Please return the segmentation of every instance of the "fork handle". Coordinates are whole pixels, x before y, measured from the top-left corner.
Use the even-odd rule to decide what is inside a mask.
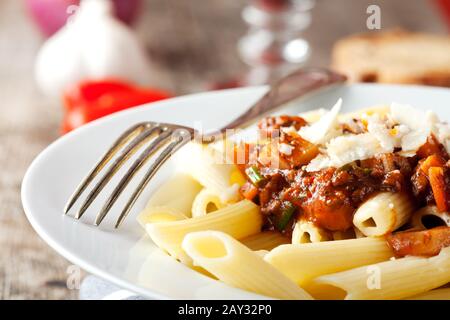
[[[234,129],[240,127],[244,127],[252,123],[257,119],[278,108],[290,101],[298,98],[317,89],[333,84],[341,83],[345,82],[347,78],[343,75],[334,72],[330,70],[319,68],[305,68],[294,72],[284,77],[269,87],[269,91],[248,110],[236,119],[216,132],[209,134],[203,136],[203,143],[210,143],[214,141],[214,137],[224,134],[227,129]]]

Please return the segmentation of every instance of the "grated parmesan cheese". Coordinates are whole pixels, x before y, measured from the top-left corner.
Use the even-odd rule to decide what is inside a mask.
[[[391,118],[398,124],[406,126],[410,131],[410,132],[401,137],[401,145],[402,151],[407,152],[417,151],[426,141],[431,132],[432,126],[432,119],[429,114],[423,112],[408,105],[404,105],[396,103],[391,104],[390,114]]]
[[[396,139],[396,135],[391,134],[390,130],[387,128],[386,124],[382,121],[378,115],[367,117],[367,131],[375,137],[386,152],[393,152],[395,147],[399,144],[399,140]]]
[[[285,143],[281,143],[279,146],[279,151],[284,154],[287,155],[291,155],[294,148],[294,147],[290,145]]]
[[[423,119],[426,119],[426,113],[409,105],[392,102],[390,109],[390,116],[396,123],[405,125],[411,129],[415,129],[424,128],[425,124]]]
[[[327,110],[323,108],[319,108],[321,109],[317,109],[304,112],[298,114],[298,116],[310,123],[317,122],[321,117],[327,113]]]
[[[354,161],[367,159],[379,154],[388,152],[381,145],[376,137],[369,133],[362,133],[364,134],[339,136],[339,137],[333,139],[327,144],[326,153],[314,158],[306,168],[307,171],[315,171],[329,167],[340,167]]]
[[[288,127],[282,127],[280,128],[283,133],[289,134],[289,135],[293,133],[297,134],[297,131],[295,127],[294,126],[290,126]]]
[[[426,142],[432,132],[450,153],[450,126],[446,123],[440,123],[436,114],[430,111],[424,112],[407,105],[392,103],[389,113],[383,116],[378,114],[368,115],[363,115],[362,119],[367,126],[367,133],[332,136],[330,133],[336,130],[337,116],[342,103],[341,98],[332,109],[317,122],[310,126],[302,129],[298,132],[303,138],[311,142],[324,145],[321,149],[321,153],[306,166],[307,171],[317,171],[329,167],[339,167],[357,160],[363,160],[385,153],[392,153],[397,148],[402,148],[398,153],[403,156],[410,157],[415,155],[417,150]]]
[[[337,128],[339,123],[338,122],[338,115],[341,109],[342,103],[341,97],[332,108],[332,109],[321,117],[318,121],[314,123],[309,126],[302,127],[297,133],[304,139],[312,143],[317,144],[324,144],[332,138],[337,136],[341,133]]]
[[[332,161],[340,166],[356,160],[363,160],[371,157],[377,154],[385,153],[387,149],[383,149],[378,140],[370,133],[363,133],[363,134],[343,136],[338,137],[332,140],[327,146],[328,155],[332,160]]]
[[[309,164],[305,167],[306,171],[311,172],[318,171],[325,168],[331,167],[331,161],[328,157],[323,154],[320,154],[311,160]]]

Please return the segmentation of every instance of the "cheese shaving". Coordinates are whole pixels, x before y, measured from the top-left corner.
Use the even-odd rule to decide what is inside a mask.
[[[340,167],[348,163],[358,160],[362,160],[370,158],[378,154],[389,152],[387,149],[383,148],[377,138],[368,132],[363,134],[341,136],[331,140],[326,147],[326,155],[322,154],[312,160],[305,169],[308,171],[315,171],[329,167]]]
[[[340,134],[340,131],[337,129],[339,124],[338,121],[338,115],[341,109],[342,103],[341,97],[332,108],[330,111],[325,114],[316,122],[308,126],[303,127],[299,130],[298,134],[304,139],[312,143],[317,144],[324,144],[332,138]]]
[[[294,148],[294,147],[290,145],[285,143],[281,143],[279,146],[279,151],[284,154],[287,155],[291,155]]]
[[[392,132],[387,128],[386,124],[382,121],[378,115],[375,115],[367,118],[367,131],[375,137],[386,152],[393,152],[395,147],[400,143],[399,139],[397,139],[398,129]]]
[[[431,132],[432,126],[432,120],[430,116],[423,112],[408,105],[404,105],[396,103],[392,103],[390,113],[391,118],[398,124],[404,125],[410,129],[410,132],[404,135],[401,139],[401,145],[402,151],[417,151],[422,145],[426,143],[427,139]]]
[[[310,123],[317,122],[321,117],[327,113],[327,110],[323,108],[319,108],[321,109],[317,109],[304,112],[298,114],[298,116]]]
[[[360,134],[348,134],[335,136],[333,132],[339,131],[335,128],[339,125],[337,118],[342,102],[341,98],[331,110],[315,123],[307,127],[302,128],[299,133],[305,140],[321,145],[321,153],[306,166],[306,171],[317,171],[329,167],[340,167],[354,161],[367,159],[383,153],[391,153],[399,149],[398,154],[407,157],[414,157],[418,149],[426,142],[432,132],[450,153],[450,125],[440,122],[436,114],[431,111],[424,112],[407,105],[392,103],[389,114],[364,114],[359,117],[367,128],[367,132]]]

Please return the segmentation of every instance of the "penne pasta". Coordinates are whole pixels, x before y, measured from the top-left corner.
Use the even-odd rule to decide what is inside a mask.
[[[262,225],[262,217],[259,211],[259,207],[248,200],[244,200],[217,211],[213,214],[200,217],[177,221],[155,223],[146,225],[146,231],[154,242],[160,247],[176,258],[184,262],[189,263],[181,248],[181,243],[185,235],[191,232],[209,230],[221,231],[229,234],[237,239],[241,239],[260,232]]]
[[[204,187],[220,197],[221,201],[225,203],[231,203],[239,200],[239,194],[238,192],[239,186],[243,184],[245,180],[240,172],[234,164],[228,163],[223,154],[213,148],[194,143],[188,146],[189,157],[183,157],[183,171],[189,174]]]
[[[262,258],[265,258],[263,257],[269,253],[269,251],[267,250],[255,250],[257,251],[252,251],[256,254]]]
[[[332,241],[300,244],[282,245],[274,249],[265,256],[265,260],[279,270],[296,283],[302,286],[306,284],[312,279],[321,275],[337,272],[373,263],[384,261],[388,259],[393,255],[385,240],[380,238],[363,238],[361,239],[356,239]]]
[[[315,298],[322,299],[401,299],[419,294],[441,286],[450,281],[450,247],[442,250],[439,255],[430,258],[416,257],[407,257],[361,267],[328,275],[321,276],[311,281],[307,289]]]
[[[354,227],[353,226],[353,231],[355,235],[355,236],[357,239],[366,237],[358,228]]]
[[[174,208],[167,206],[157,206],[155,207],[150,207],[146,208],[137,216],[137,220],[141,226],[145,228],[146,224],[151,223],[166,222],[181,220],[190,218],[180,211]]]
[[[265,231],[250,236],[242,239],[239,241],[252,250],[256,251],[259,250],[271,250],[276,247],[280,245],[289,243],[289,239],[278,232],[274,231]]]
[[[322,229],[309,221],[302,220],[298,220],[295,224],[292,235],[292,244],[301,243],[313,243],[317,242],[328,241],[332,239],[332,234]]]
[[[379,236],[384,235],[397,229],[409,220],[414,208],[412,200],[405,194],[401,193],[396,193],[384,192],[376,195],[365,202],[359,207],[354,215],[353,222],[356,227],[366,236]]]
[[[178,173],[162,184],[152,196],[148,202],[144,210],[138,215],[137,220],[143,228],[148,223],[167,221],[172,221],[184,219],[191,217],[191,211],[192,203],[202,187],[199,183],[190,176],[182,173]]]
[[[192,204],[192,217],[197,217],[204,216],[209,213],[225,207],[225,204],[221,201],[220,197],[209,189],[204,189],[198,193],[194,200]]]
[[[407,300],[450,300],[450,288],[441,288],[439,289],[431,290],[427,292],[407,298]]]
[[[436,206],[426,206],[413,213],[411,220],[411,226],[416,229],[427,229],[438,226],[445,225],[450,227],[450,213],[446,212],[439,212]]]
[[[202,185],[188,175],[183,173],[177,173],[160,186],[153,194],[147,203],[146,208],[155,207],[168,206],[180,212],[189,217],[191,216],[192,203],[197,194],[202,190]]]
[[[227,234],[215,231],[204,231],[187,234],[183,241],[182,247],[189,257],[191,257],[195,265],[200,266],[228,285],[260,294],[280,299],[311,299],[310,295],[261,258],[259,254],[254,252]]]

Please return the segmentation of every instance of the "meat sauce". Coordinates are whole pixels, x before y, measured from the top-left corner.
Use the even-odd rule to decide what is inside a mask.
[[[381,191],[399,192],[408,190],[409,183],[407,178],[413,170],[415,160],[393,155],[383,155],[379,157],[350,164],[341,168],[330,168],[315,172],[308,172],[302,168],[283,170],[259,167],[260,171],[264,177],[266,183],[259,188],[259,203],[263,214],[269,218],[268,228],[270,228],[270,221],[274,221],[283,211],[283,202],[293,203],[297,209],[296,215],[301,215],[308,220],[313,222],[320,227],[332,231],[345,231],[352,226],[353,215],[359,205],[375,193]],[[388,170],[383,163],[389,163]]]
[[[432,135],[425,145],[419,149],[415,157],[404,157],[397,153],[383,154],[366,160],[356,161],[339,168],[329,168],[314,172],[307,172],[303,167],[319,153],[318,147],[303,139],[294,132],[284,133],[283,128],[293,127],[297,130],[308,123],[300,117],[280,116],[268,118],[259,123],[259,128],[272,135],[275,129],[281,129],[276,142],[259,145],[242,145],[238,148],[245,148],[247,162],[252,157],[258,161],[239,165],[242,171],[248,175],[249,168],[259,176],[256,182],[251,179],[241,188],[242,194],[260,205],[261,211],[265,217],[265,229],[276,229],[290,236],[295,221],[301,217],[328,231],[345,231],[352,227],[353,216],[357,208],[365,201],[378,192],[404,192],[412,195],[418,206],[437,203],[428,174],[428,166],[439,166],[438,178],[442,180],[443,186],[440,190],[442,194],[442,209],[448,211],[450,207],[450,163],[448,153]],[[283,143],[287,143],[295,148],[288,154],[280,153],[279,166],[273,166],[267,156],[268,151]],[[364,126],[355,119],[352,128],[343,127],[344,131],[358,133],[362,132]],[[286,217],[287,209],[291,214]],[[430,155],[437,158],[430,160]]]

